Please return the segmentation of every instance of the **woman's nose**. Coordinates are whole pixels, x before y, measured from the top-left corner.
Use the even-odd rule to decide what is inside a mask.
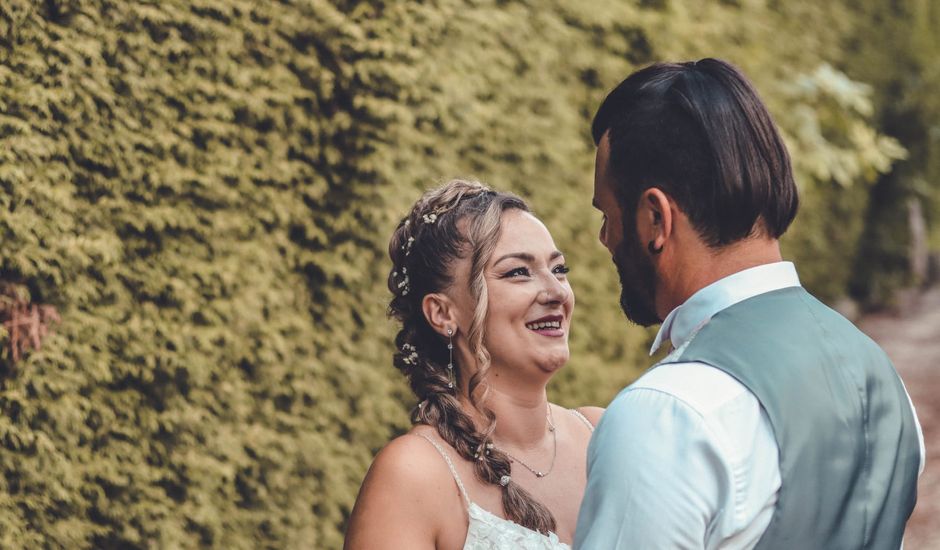
[[[553,275],[545,278],[544,286],[540,291],[539,298],[541,303],[564,303],[570,298],[570,292],[566,286]]]

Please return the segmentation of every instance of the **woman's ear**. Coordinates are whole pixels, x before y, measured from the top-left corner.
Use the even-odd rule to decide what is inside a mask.
[[[638,205],[637,228],[639,237],[652,254],[657,254],[663,250],[672,235],[673,225],[673,202],[668,195],[658,188],[652,187],[645,190],[642,194]]]
[[[457,328],[457,313],[455,305],[449,297],[441,293],[432,293],[425,295],[422,301],[422,311],[427,321],[434,330],[443,336],[448,336],[448,328],[456,334]]]

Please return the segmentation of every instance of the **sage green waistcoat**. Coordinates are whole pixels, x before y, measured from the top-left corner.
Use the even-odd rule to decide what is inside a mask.
[[[772,520],[756,548],[760,550],[861,549],[897,549],[901,545],[905,524],[914,507],[920,454],[915,422],[908,399],[895,369],[883,351],[854,325],[798,287],[777,290],[742,301],[716,314],[688,343],[659,364],[695,361],[711,365],[736,378],[756,396],[769,417],[780,451],[781,487]]]

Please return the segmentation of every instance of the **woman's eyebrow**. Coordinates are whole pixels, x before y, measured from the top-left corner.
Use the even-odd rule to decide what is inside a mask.
[[[519,259],[531,263],[535,261],[535,257],[529,253],[519,252],[513,253],[505,254],[495,261],[493,265],[497,265],[503,261],[509,259]]]
[[[523,252],[512,253],[506,254],[497,259],[493,264],[494,267],[503,261],[509,259],[518,259],[530,263],[535,262],[535,257],[531,254]],[[562,251],[556,250],[549,256],[549,261],[553,260],[564,255]]]

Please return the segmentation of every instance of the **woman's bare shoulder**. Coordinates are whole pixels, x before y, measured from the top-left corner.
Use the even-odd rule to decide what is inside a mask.
[[[605,410],[605,408],[594,406],[583,406],[575,409],[585,417],[592,425],[596,427],[602,416]]]
[[[452,476],[441,454],[421,434],[427,435],[427,431],[415,427],[409,432],[390,441],[376,456],[366,478],[366,482],[380,483],[384,488],[400,491],[400,494],[417,493],[426,495],[440,485],[441,480],[450,480]]]
[[[412,430],[388,443],[376,456],[364,480],[350,519],[346,548],[422,548],[430,542],[431,546],[444,514],[451,513],[453,495],[447,490],[449,485],[453,485],[452,476],[440,453],[427,441]],[[388,527],[393,525],[397,527],[392,535]]]

